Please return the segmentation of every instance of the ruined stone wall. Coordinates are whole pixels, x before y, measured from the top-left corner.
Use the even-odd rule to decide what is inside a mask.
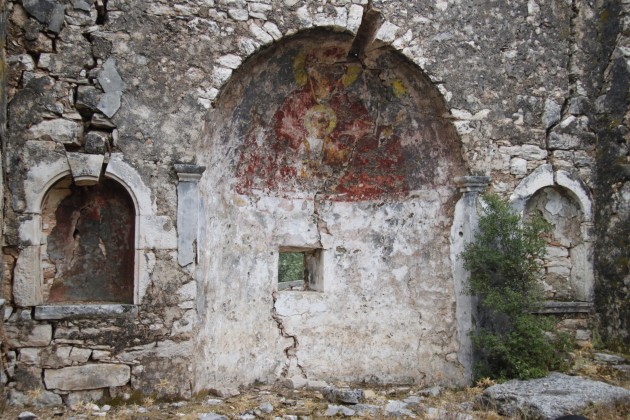
[[[467,362],[461,355],[461,314],[454,265],[455,206],[460,197],[454,178],[461,175],[490,175],[492,190],[511,198],[521,210],[541,188],[554,187],[571,199],[580,213],[582,241],[589,242],[593,189],[600,178],[594,167],[605,130],[596,136],[593,130],[595,100],[603,92],[619,91],[602,79],[626,80],[605,69],[609,52],[602,45],[619,30],[607,29],[619,2],[600,4],[576,0],[387,2],[376,0],[370,13],[363,1],[182,0],[178,1],[17,0],[7,2],[9,26],[8,121],[4,160],[6,182],[4,231],[5,289],[12,300],[7,314],[7,375],[13,401],[23,402],[36,395],[41,403],[137,392],[184,396],[200,389],[301,375],[314,379],[465,382]],[[64,211],[42,210],[53,185],[68,178],[79,189],[108,180],[119,183],[131,197],[135,208],[133,300],[109,308],[101,302],[48,306],[45,279],[53,284],[63,270],[48,257],[48,233]],[[282,248],[320,250],[323,287],[313,291],[276,291],[277,257]],[[83,263],[95,265],[108,254],[108,243],[90,235],[92,248]],[[64,247],[83,243],[85,236],[68,228]],[[589,270],[591,253],[585,252],[581,270]],[[306,144],[325,151],[314,158]],[[86,384],[87,375],[104,379]],[[600,269],[602,285],[610,280]],[[69,210],[64,220],[77,221]]]
[[[6,138],[5,136],[7,108],[6,79],[6,38],[7,26],[6,1],[0,1],[0,145],[2,145],[2,152],[0,152],[0,157],[4,156],[3,151]],[[9,296],[4,287],[4,266],[0,260],[0,361],[0,411],[4,406],[6,402],[5,386],[7,379],[4,369],[5,363],[4,350],[5,346],[4,333],[4,306]],[[0,191],[4,196],[4,171],[0,171]],[[3,219],[4,210],[0,208],[0,224],[3,223]]]
[[[606,1],[601,4],[598,37],[604,47],[599,53],[605,69],[595,105],[596,118],[593,126],[597,134],[597,173],[595,191],[597,205],[596,220],[597,249],[596,268],[597,281],[595,298],[602,344],[619,351],[627,352],[630,347],[630,301],[628,297],[630,290],[630,155],[628,100],[629,79],[628,54],[630,8],[628,4]]]

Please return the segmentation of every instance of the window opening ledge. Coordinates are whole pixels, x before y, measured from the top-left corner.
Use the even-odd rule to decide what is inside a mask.
[[[34,312],[34,318],[37,320],[57,320],[95,318],[101,319],[106,318],[136,318],[138,314],[138,306],[131,304],[60,304],[56,305],[44,305],[36,306]]]

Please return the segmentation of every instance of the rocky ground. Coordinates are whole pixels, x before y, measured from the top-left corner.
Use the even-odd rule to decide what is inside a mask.
[[[2,417],[8,419],[84,419],[98,417],[117,419],[193,419],[210,420],[233,419],[298,419],[334,417],[452,419],[456,420],[514,418],[555,418],[553,414],[546,414],[543,410],[577,404],[582,406],[564,412],[580,413],[591,419],[630,419],[630,369],[624,358],[602,353],[581,352],[575,355],[573,367],[567,374],[581,377],[553,374],[547,378],[527,383],[526,395],[538,394],[544,401],[531,403],[528,410],[538,404],[543,412],[535,415],[524,415],[522,411],[514,410],[514,401],[520,398],[516,396],[523,383],[495,385],[493,381],[484,380],[469,388],[453,390],[435,386],[392,386],[382,387],[363,384],[325,383],[297,378],[273,385],[263,385],[235,390],[216,390],[217,395],[198,395],[190,401],[160,402],[148,397],[141,399],[130,398],[115,404],[80,403],[71,408],[6,407]],[[538,385],[543,391],[531,391]],[[505,405],[505,400],[511,400],[512,406]],[[506,385],[509,390],[505,399]]]

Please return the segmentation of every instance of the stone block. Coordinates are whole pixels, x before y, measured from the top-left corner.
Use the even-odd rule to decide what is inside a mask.
[[[103,94],[100,90],[93,86],[78,86],[77,91],[75,105],[78,111],[85,112],[95,112],[99,109],[97,107],[100,101]]]
[[[535,145],[522,145],[520,152],[520,157],[526,160],[542,160],[546,158],[548,154],[547,151]]]
[[[104,161],[104,155],[93,155],[78,153],[67,153],[68,162],[71,169],[75,184],[81,186],[95,185],[99,181]]]
[[[102,95],[96,108],[109,118],[112,118],[117,112],[121,105],[122,91],[116,91],[114,92],[109,92]]]
[[[351,417],[356,415],[356,411],[348,407],[341,405],[328,405],[327,409],[324,414],[325,417],[335,417],[340,415],[346,417]]]
[[[217,61],[221,66],[232,69],[236,69],[240,66],[242,62],[242,58],[236,55],[232,54],[228,54],[219,58]]]
[[[14,348],[27,347],[41,347],[48,346],[52,338],[52,329],[51,325],[45,324],[29,324],[27,325],[5,325],[5,330],[7,342],[9,346]]]
[[[256,39],[264,45],[265,45],[269,44],[273,42],[273,37],[270,35],[263,29],[259,26],[254,23],[252,23],[249,28],[251,33],[253,34]]]
[[[292,389],[301,389],[306,387],[308,383],[307,379],[302,377],[303,376],[294,376],[286,379],[283,381],[283,385],[287,388]]]
[[[595,361],[600,363],[612,365],[617,364],[622,364],[627,363],[626,359],[622,356],[617,355],[613,354],[603,353],[595,353],[594,356]]]
[[[173,336],[180,334],[183,334],[192,332],[195,322],[195,311],[189,310],[185,312],[183,317],[173,322],[173,326],[171,332]]]
[[[22,392],[30,391],[34,390],[38,390],[42,388],[42,384],[41,379],[42,369],[40,368],[18,364],[15,367],[13,378],[12,378],[15,382],[15,389]]]
[[[192,281],[185,284],[179,288],[176,294],[179,298],[180,302],[183,302],[196,299],[197,293],[197,285],[195,281]]]
[[[118,364],[87,364],[89,365],[67,367],[59,369],[44,369],[44,380],[45,384],[48,389],[57,389],[67,391],[76,391],[121,386],[127,384],[131,377],[131,371],[129,366]]]
[[[136,306],[128,304],[103,304],[99,305],[77,304],[71,305],[49,305],[39,306],[35,308],[34,315],[35,319],[42,320],[77,319],[93,318],[100,319],[105,317],[110,318],[133,318],[137,316],[138,310]]]
[[[521,176],[523,176],[527,174],[527,162],[525,159],[519,158],[513,158],[510,162],[510,173],[514,175]]]
[[[13,276],[13,296],[15,304],[22,307],[33,306],[41,304],[43,300],[40,281],[40,246],[29,246],[22,250],[15,264]]]
[[[48,20],[48,30],[55,33],[59,33],[61,30],[64,24],[65,10],[65,6],[60,4],[55,4],[52,10],[49,15]]]
[[[571,273],[570,267],[562,266],[549,266],[551,267],[547,267],[547,273],[550,274],[554,274],[558,276],[568,278],[570,275],[570,271]]]
[[[54,351],[50,351],[42,352],[42,366],[45,368],[59,368],[71,365],[72,364],[69,358],[72,347],[68,346],[59,346],[55,348],[54,347]]]
[[[546,257],[549,258],[565,258],[569,256],[569,254],[568,249],[564,247],[552,246],[547,246],[546,249]]]
[[[247,21],[249,17],[249,14],[247,10],[243,9],[238,9],[234,8],[228,10],[228,16],[232,19],[236,21]]]
[[[36,19],[41,23],[47,23],[48,18],[54,7],[56,2],[53,0],[23,0],[22,4],[24,8],[28,14]]]
[[[552,132],[549,137],[549,148],[552,149],[571,150],[580,149],[591,149],[595,143],[595,137],[592,133],[584,132],[570,133],[556,132]]]
[[[103,398],[104,392],[102,389],[97,389],[95,390],[81,391],[71,392],[67,394],[64,398],[65,404],[71,409],[75,409],[81,406],[86,403],[91,403],[99,401]]]
[[[92,353],[92,359],[98,361],[105,360],[109,360],[111,356],[111,352],[110,351],[100,350],[93,350]]]
[[[328,387],[328,385],[325,381],[317,380],[308,380],[307,387],[309,389],[316,390],[320,391]]]
[[[19,362],[25,364],[40,365],[41,361],[41,354],[42,348],[23,348],[19,350]]]
[[[41,389],[37,392],[26,394],[14,389],[9,390],[8,400],[9,404],[20,407],[27,406],[33,406],[37,408],[41,408],[55,406],[60,406],[63,402],[61,397],[57,394],[50,391],[42,390]]]
[[[394,41],[398,32],[400,28],[390,22],[386,21],[381,26],[376,34],[375,38],[386,43],[390,43]]]
[[[361,389],[339,388],[329,387],[322,391],[322,393],[327,401],[334,403],[353,404],[357,404],[365,400],[364,391]]]
[[[543,123],[544,128],[547,129],[551,127],[555,124],[560,120],[561,116],[562,107],[554,101],[548,98],[545,102],[544,112],[542,117]]]
[[[81,78],[85,76],[85,69],[90,68],[94,66],[94,58],[91,53],[91,46],[89,42],[83,35],[83,28],[72,25],[66,25],[57,38],[56,44],[56,50],[57,54],[53,58],[50,69],[53,74],[75,79]]]
[[[106,34],[96,32],[91,34],[92,48],[93,55],[97,58],[104,59],[108,57],[111,53],[112,49],[112,42],[108,39]]]
[[[268,33],[277,41],[281,39],[283,35],[282,34],[276,24],[272,22],[267,22],[263,25],[263,29]]]
[[[122,92],[124,85],[123,81],[117,70],[116,66],[116,62],[114,58],[108,58],[103,65],[102,70],[98,77],[98,81],[105,93],[116,92]]]
[[[569,414],[580,414],[591,404],[609,404],[613,405],[618,401],[630,399],[630,390],[581,377],[571,376],[558,373],[553,373],[546,377],[527,381],[514,380],[487,388],[482,395],[484,405],[495,407],[500,414],[511,417],[522,416],[529,418],[547,418],[552,419]]]
[[[412,411],[407,408],[409,404],[399,401],[393,400],[389,400],[387,404],[384,409],[384,410],[387,415],[398,417],[415,417]]]
[[[105,132],[95,131],[91,131],[86,135],[85,142],[85,149],[86,153],[91,154],[98,154],[102,155],[107,153],[109,148],[109,133]]]
[[[88,361],[92,353],[92,349],[86,349],[77,347],[73,347],[70,353],[69,358],[70,361],[80,363],[80,364],[84,363]]]
[[[240,391],[238,389],[232,388],[210,388],[209,393],[218,397],[223,398],[229,398],[234,397],[240,395]]]
[[[80,122],[63,119],[54,119],[50,120],[45,120],[31,127],[29,131],[30,136],[34,139],[49,140],[57,142],[65,145],[80,146],[83,132],[83,126]]]

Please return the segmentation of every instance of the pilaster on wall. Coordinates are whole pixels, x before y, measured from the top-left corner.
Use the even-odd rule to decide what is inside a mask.
[[[473,363],[472,356],[472,345],[469,334],[472,328],[475,317],[475,311],[474,298],[466,293],[466,285],[470,276],[465,268],[463,262],[459,256],[464,250],[467,244],[473,241],[474,236],[478,223],[478,202],[480,193],[483,193],[490,182],[490,176],[466,176],[455,178],[455,182],[462,195],[455,208],[454,219],[451,231],[451,259],[456,297],[457,331],[459,346],[459,360],[464,370],[464,375],[467,380],[471,381],[473,376],[472,367]]]
[[[178,252],[178,264],[183,267],[193,263],[197,260],[196,255],[197,238],[199,211],[199,202],[198,183],[202,175],[205,170],[205,166],[200,166],[192,164],[174,164],[177,173],[179,182],[177,188],[178,201],[177,212]]]

